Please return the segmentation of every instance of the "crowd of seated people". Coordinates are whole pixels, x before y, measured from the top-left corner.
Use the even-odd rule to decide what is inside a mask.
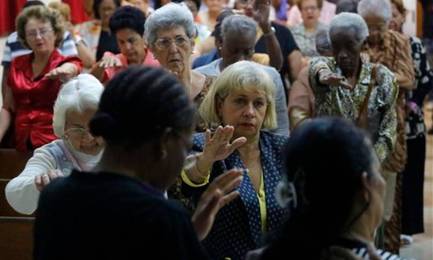
[[[181,259],[398,259],[401,236],[409,244],[411,235],[424,232],[422,195],[426,139],[426,129],[422,113],[423,101],[433,87],[433,76],[421,40],[402,34],[405,10],[402,0],[323,1],[319,0],[282,1],[258,0],[224,2],[220,0],[193,1],[103,0],[85,1],[93,13],[91,19],[81,24],[72,24],[69,5],[62,3],[49,3],[34,0],[27,2],[16,20],[16,31],[8,37],[3,55],[2,104],[0,115],[0,146],[32,155],[24,168],[5,187],[6,200],[16,212],[35,216],[33,259],[128,259],[132,258]]]

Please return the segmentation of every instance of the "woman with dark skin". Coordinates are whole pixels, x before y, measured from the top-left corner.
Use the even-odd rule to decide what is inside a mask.
[[[375,231],[381,222],[384,208],[383,201],[385,190],[385,182],[379,171],[380,164],[376,156],[372,145],[363,131],[347,121],[339,118],[319,118],[305,123],[293,131],[285,152],[287,175],[276,194],[283,206],[290,202],[296,205],[290,218],[285,224],[276,240],[264,249],[260,259],[400,259],[399,257],[374,247]]]
[[[180,205],[166,199],[166,191],[175,181],[184,165],[184,160],[191,145],[191,137],[194,119],[194,108],[183,86],[171,75],[163,70],[143,67],[131,67],[115,76],[108,84],[101,98],[98,110],[90,123],[90,131],[94,136],[102,137],[106,144],[100,163],[90,172],[73,171],[69,177],[56,179],[42,191],[35,223],[35,259],[137,259],[152,256],[152,259],[208,259],[199,242],[205,238],[210,230],[218,210],[238,196],[238,191],[233,191],[242,181],[241,171],[234,169],[214,180],[202,196],[192,217]],[[137,120],[137,114],[147,120]],[[68,250],[74,244],[74,250]]]

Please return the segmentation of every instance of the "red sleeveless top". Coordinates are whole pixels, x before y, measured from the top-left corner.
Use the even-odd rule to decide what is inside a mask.
[[[8,84],[12,91],[14,103],[15,123],[15,142],[17,151],[28,151],[28,142],[33,148],[37,148],[58,138],[53,133],[52,123],[53,111],[53,107],[62,83],[59,79],[50,79],[43,77],[51,70],[67,62],[75,63],[81,70],[82,64],[79,58],[62,56],[57,50],[54,50],[51,55],[46,66],[40,75],[34,78],[31,63],[33,58],[33,54],[24,55],[16,58],[12,61],[9,73]]]

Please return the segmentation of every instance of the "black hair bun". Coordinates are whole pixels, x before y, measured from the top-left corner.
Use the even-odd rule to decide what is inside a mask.
[[[116,120],[110,115],[106,113],[102,112],[97,112],[91,120],[89,124],[90,131],[93,136],[99,137],[103,137],[105,139],[109,138],[108,139],[114,135],[116,127]]]

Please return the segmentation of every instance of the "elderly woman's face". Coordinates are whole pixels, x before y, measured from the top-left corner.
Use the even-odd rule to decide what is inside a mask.
[[[389,29],[391,29],[397,31],[401,31],[402,26],[405,21],[405,18],[403,14],[399,12],[399,11],[395,5],[396,4],[392,4],[392,18],[389,24]]]
[[[363,45],[356,40],[356,30],[345,30],[341,29],[336,31],[331,31],[330,37],[331,37],[333,51],[333,55],[335,59],[338,66],[342,69],[343,73],[349,73],[354,72],[359,64],[359,59],[362,46]]]
[[[157,37],[155,42],[151,45],[151,49],[155,57],[163,67],[173,73],[177,76],[182,75],[185,70],[189,69],[190,58],[192,53],[194,41],[188,37],[183,27],[178,27],[170,28],[166,30],[161,30],[157,32]]]
[[[32,50],[36,53],[51,53],[55,48],[56,35],[50,22],[46,21],[46,22],[36,18],[29,18],[25,26],[25,39],[31,50]]]
[[[384,21],[381,17],[373,16],[365,16],[367,17],[363,17],[368,27],[369,31],[368,42],[372,44],[376,44],[380,43],[383,38],[384,34],[386,33],[388,29],[386,21]]]
[[[227,66],[242,60],[251,60],[255,50],[255,35],[251,33],[249,34],[245,33],[241,34],[237,34],[235,35],[231,33],[227,33],[223,38],[222,47],[220,53],[223,60],[225,66]]]
[[[313,26],[317,23],[320,16],[320,9],[318,5],[317,0],[303,0],[301,4],[301,10],[300,8],[302,18],[305,25],[309,26]]]
[[[95,113],[97,109],[87,109],[82,112],[72,111],[68,111],[66,114],[65,125],[64,138],[76,151],[81,152],[86,154],[95,155],[99,153],[103,147],[103,143],[101,138],[96,138],[92,136],[89,132],[88,124]]]
[[[257,89],[253,86],[245,86],[245,88],[240,90],[234,90],[226,97],[224,99],[217,102],[217,112],[224,125],[230,125],[234,127],[235,131],[234,136],[238,137],[242,136],[247,137],[253,137],[257,135],[262,127],[265,118],[268,105],[265,92]]]

